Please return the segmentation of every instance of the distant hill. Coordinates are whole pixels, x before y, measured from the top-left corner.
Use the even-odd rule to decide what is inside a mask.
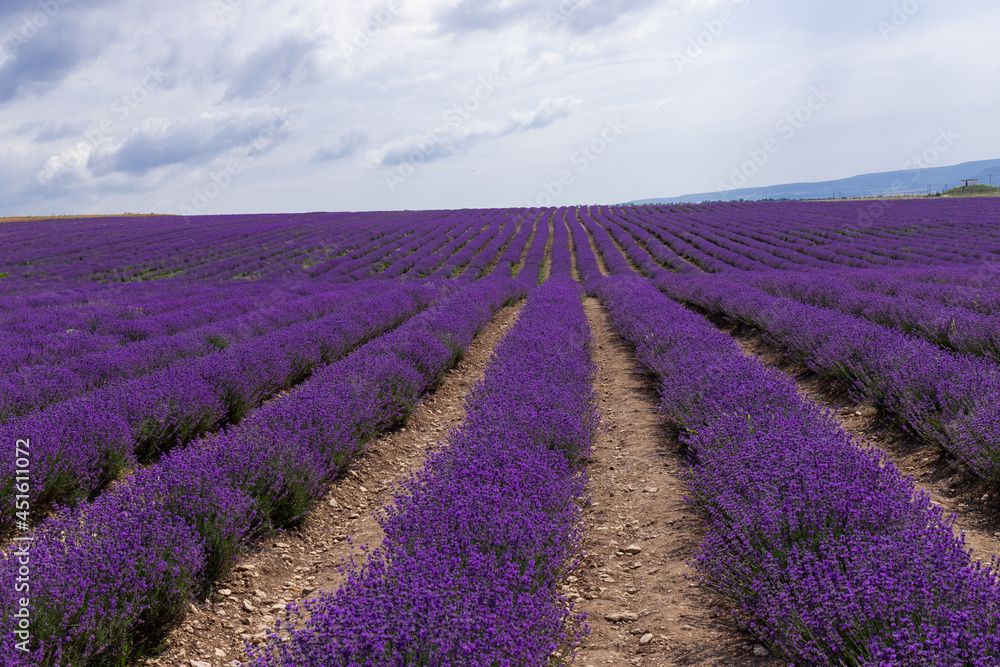
[[[985,184],[980,184],[969,186],[961,186],[950,189],[943,193],[944,196],[955,197],[997,196],[1000,196],[1000,187],[995,187]],[[993,180],[996,181],[996,176]]]
[[[961,186],[964,179],[976,179],[988,185],[991,173],[995,183],[1000,181],[1000,159],[969,162],[952,166],[865,174],[842,179],[820,182],[808,182],[690,194],[676,197],[637,200],[629,203],[640,204],[664,204],[697,202],[709,200],[808,199],[821,199],[835,197],[855,197],[910,193],[929,193],[929,188],[938,191]]]

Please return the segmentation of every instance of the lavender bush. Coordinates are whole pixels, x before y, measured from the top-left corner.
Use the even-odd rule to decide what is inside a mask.
[[[272,526],[289,526],[302,518],[326,487],[377,433],[401,423],[420,397],[450,367],[497,308],[524,295],[524,287],[510,279],[494,279],[472,284],[390,333],[366,344],[344,359],[325,368],[289,396],[266,405],[237,427],[172,454],[96,500],[41,524],[32,547],[32,633],[29,654],[18,651],[14,614],[19,600],[14,586],[19,566],[18,555],[8,552],[0,563],[0,606],[5,620],[0,637],[0,661],[11,666],[96,664],[112,655],[120,657],[144,649],[182,616],[191,595],[226,573],[239,552]]]
[[[787,353],[817,372],[848,382],[860,395],[904,425],[910,431],[945,447],[982,477],[995,481],[1000,479],[1000,449],[997,445],[1000,408],[1000,366],[986,359],[951,353],[923,340],[856,317],[770,295],[749,285],[711,279],[674,277],[658,284],[669,295],[761,329]]]
[[[580,302],[580,289],[570,278],[552,278],[530,296],[518,322],[498,347],[482,381],[470,393],[466,420],[450,436],[450,446],[430,460],[423,471],[408,482],[381,519],[386,537],[364,565],[352,571],[343,587],[294,609],[278,629],[289,633],[286,641],[275,635],[272,645],[257,653],[254,664],[263,667],[321,665],[548,665],[553,651],[568,652],[579,640],[583,621],[556,589],[578,547],[581,514],[578,502],[586,483],[579,462],[587,455],[596,424],[592,386],[594,368],[588,352],[589,330]]]
[[[603,280],[598,291],[621,335],[635,346],[640,360],[659,376],[663,415],[680,427],[691,464],[686,473],[691,499],[710,527],[695,561],[706,582],[736,603],[736,612],[769,647],[801,665],[993,665],[1000,661],[1000,586],[995,571],[971,560],[961,538],[952,535],[951,521],[889,463],[874,451],[857,447],[830,417],[799,397],[791,380],[743,355],[733,341],[699,316],[666,299],[647,281],[624,278]]]

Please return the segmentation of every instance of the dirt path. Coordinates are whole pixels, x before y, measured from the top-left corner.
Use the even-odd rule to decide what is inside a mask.
[[[633,223],[641,227],[651,234],[657,242],[663,245],[684,262],[701,271],[705,271],[696,262],[680,253],[670,241],[652,231],[654,229],[661,232],[666,236],[672,236],[673,234],[669,232],[641,216],[637,216],[637,219],[632,219]]]
[[[520,257],[518,261],[512,268],[512,275],[517,275],[524,266],[528,254],[537,235],[538,229],[538,218],[536,217],[532,222],[532,231],[523,249]]]
[[[523,221],[520,221],[515,224],[513,233],[502,245],[488,265],[486,266],[481,275],[483,277],[491,275],[498,265],[501,258],[518,235],[522,228]]]
[[[521,221],[514,224],[513,232],[497,251],[491,260],[481,272],[480,278],[484,277],[492,273],[495,269],[504,253],[517,235],[521,229]],[[496,237],[493,237],[488,240],[480,247],[475,256],[458,271],[454,277],[458,278],[462,276],[477,257]],[[507,231],[507,226],[511,223],[508,221],[502,225],[497,235],[502,237]]]
[[[677,270],[663,263],[650,251],[648,242],[638,236],[629,229],[623,225],[618,226],[627,234],[644,250],[648,253],[653,262],[668,271],[675,272]],[[683,262],[695,268],[699,271],[703,271],[699,266],[690,260],[676,252],[673,247],[653,235],[659,244],[669,250]],[[637,226],[652,234],[650,231],[635,221],[628,218],[622,213],[621,218],[628,220]]]
[[[608,276],[610,273],[608,269],[603,256],[600,252],[594,239],[590,231],[582,222],[578,221],[577,226],[587,238],[587,241],[595,257],[599,271],[602,276]]]
[[[658,421],[656,385],[639,367],[633,353],[613,330],[601,305],[590,297],[584,302],[595,343],[594,357],[599,369],[595,386],[605,427],[596,438],[593,459],[588,467],[593,506],[587,509],[581,572],[566,582],[566,592],[577,595],[576,609],[587,612],[592,631],[572,664],[593,667],[604,664],[645,666],[688,665],[783,665],[783,661],[754,655],[753,639],[740,631],[726,613],[717,610],[723,601],[687,578],[696,574],[685,562],[692,558],[705,532],[701,520],[683,499],[685,487],[676,474],[680,466],[677,442]],[[634,620],[615,620],[615,615],[634,614]]]
[[[571,264],[571,276],[575,282],[582,283],[582,279],[578,269],[576,243],[572,228],[568,220],[563,220],[568,233],[568,240]]]
[[[622,256],[631,270],[640,276],[644,274],[638,266],[620,244],[613,234],[611,234],[607,227],[595,219],[592,218],[594,224],[603,229],[608,236],[612,244]]]
[[[876,408],[852,400],[845,385],[825,378],[802,366],[788,361],[770,344],[766,342],[758,331],[741,329],[716,321],[718,326],[732,335],[746,352],[787,375],[795,381],[800,395],[834,411],[834,416],[843,429],[863,443],[869,443],[887,454],[902,474],[912,477],[914,486],[925,489],[935,504],[956,515],[955,533],[966,532],[966,544],[973,549],[973,558],[989,563],[993,554],[1000,554],[1000,493],[997,488],[977,478],[941,446],[908,436],[902,429],[878,417]]]
[[[547,241],[544,250],[544,257],[540,273],[540,284],[549,278],[551,274],[552,252],[554,245],[554,213],[549,212],[547,221],[548,229]]]
[[[407,422],[407,426],[376,441],[348,474],[336,481],[301,528],[274,536],[243,558],[228,579],[218,584],[209,601],[193,606],[180,628],[172,633],[160,658],[147,660],[148,665],[207,667],[237,664],[245,658],[244,640],[259,644],[287,603],[311,597],[318,591],[336,590],[344,579],[338,568],[349,555],[361,559],[358,546],[381,543],[382,531],[373,514],[392,497],[391,486],[422,467],[428,453],[441,446],[438,441],[465,418],[464,400],[471,387],[481,378],[495,346],[517,319],[522,304],[502,309],[473,342],[459,365],[447,373],[438,389],[421,403]]]

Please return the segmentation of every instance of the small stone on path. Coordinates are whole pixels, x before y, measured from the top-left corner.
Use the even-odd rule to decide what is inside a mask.
[[[621,612],[617,613],[609,614],[605,616],[606,620],[613,622],[613,623],[634,621],[638,620],[638,615],[632,612]]]

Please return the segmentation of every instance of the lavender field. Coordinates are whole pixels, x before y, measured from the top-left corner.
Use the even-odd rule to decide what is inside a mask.
[[[1000,545],[1000,201],[972,198],[889,200],[873,215],[870,202],[776,202],[239,216],[43,219],[0,223],[0,665],[17,666],[161,665],[287,667],[369,665],[1000,665],[1000,580],[993,557]],[[428,410],[493,326],[500,341],[485,348],[478,378],[458,384],[454,422],[421,431],[441,410]],[[661,423],[623,430],[639,410],[614,388],[616,379],[638,381]],[[391,438],[435,441],[409,470],[382,462]],[[855,431],[805,381],[872,417],[864,433]],[[886,433],[919,453],[928,475],[920,476],[900,449],[868,436]],[[631,368],[608,365],[611,344],[622,346]],[[607,321],[615,339],[597,338],[598,323]],[[253,563],[277,552],[268,569]]]

